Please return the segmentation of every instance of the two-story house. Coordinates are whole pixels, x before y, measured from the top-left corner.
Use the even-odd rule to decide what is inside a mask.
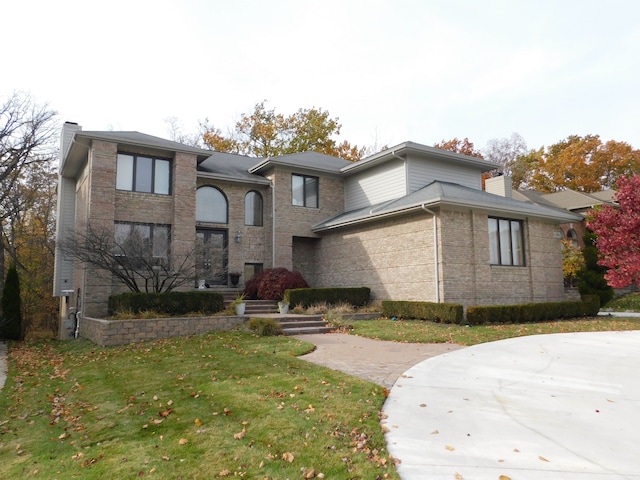
[[[415,300],[461,303],[466,306],[562,300],[563,290],[559,224],[580,220],[579,216],[568,211],[511,199],[508,178],[498,177],[487,182],[487,192],[482,189],[482,174],[496,168],[492,162],[409,142],[392,147],[355,163],[313,152],[300,153],[272,158],[254,158],[199,149],[137,132],[84,131],[76,124],[66,123],[62,131],[59,174],[57,230],[58,239],[86,230],[88,224],[113,230],[114,238],[126,238],[134,229],[154,245],[158,256],[196,251],[197,272],[188,288],[194,288],[203,281],[212,288],[228,285],[230,272],[242,273],[242,283],[264,268],[279,267],[300,271],[312,287],[370,287],[374,299]],[[58,253],[55,262],[54,295],[61,297],[61,314],[70,304],[79,306],[85,316],[106,316],[108,296],[127,289],[106,274]]]

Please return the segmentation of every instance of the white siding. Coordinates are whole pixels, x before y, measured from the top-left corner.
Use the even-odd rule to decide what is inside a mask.
[[[58,192],[58,200],[56,241],[60,241],[66,233],[67,235],[73,232],[75,224],[75,195],[76,191],[74,179],[59,177]],[[61,296],[62,290],[73,289],[73,259],[67,259],[60,253],[56,251],[54,269],[54,277],[53,296]]]
[[[397,159],[372,168],[348,178],[345,183],[345,210],[348,211],[376,204],[390,200],[400,198],[408,193],[406,187],[406,175],[405,162],[399,159]]]
[[[481,172],[476,168],[472,168],[453,163],[449,163],[422,158],[409,158],[408,163],[409,193],[413,193],[434,181],[441,181],[453,183],[480,190],[482,189],[481,176]]]

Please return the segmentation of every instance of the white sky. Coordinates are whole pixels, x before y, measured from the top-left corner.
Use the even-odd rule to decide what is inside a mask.
[[[392,145],[408,140],[429,145],[444,139],[467,137],[481,150],[489,140],[519,133],[531,148],[550,145],[570,135],[599,134],[603,140],[625,141],[640,149],[640,2],[635,0],[276,0],[113,0],[105,1],[5,0],[1,7],[0,97],[22,89],[60,113],[60,120],[76,121],[86,130],[135,130],[167,138],[166,117],[178,117],[187,132],[195,132],[198,120],[206,118],[224,131],[262,99],[279,113],[290,114],[300,108],[322,107],[343,124],[340,138],[359,145]]]

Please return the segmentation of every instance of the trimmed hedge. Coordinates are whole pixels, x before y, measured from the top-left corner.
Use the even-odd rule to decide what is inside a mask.
[[[211,314],[224,310],[224,298],[222,294],[215,292],[202,292],[198,291],[180,292],[173,292],[153,293],[129,292],[110,296],[108,307],[110,316],[120,312],[129,312],[138,313],[144,311],[156,311],[160,313],[175,315],[183,315],[192,312],[199,312]]]
[[[583,301],[537,303],[510,305],[478,306],[470,306],[467,310],[467,321],[469,325],[512,323],[531,323],[552,320],[596,316],[600,307],[600,298],[596,295],[583,296]]]
[[[355,288],[303,288],[289,289],[285,291],[284,300],[292,306],[302,305],[305,308],[315,304],[324,302],[328,304],[335,305],[341,303],[347,303],[353,306],[359,307],[364,305],[370,301],[370,288],[366,287],[357,287]]]
[[[460,324],[463,320],[463,306],[459,304],[409,301],[382,301],[382,315],[388,317],[405,318],[425,320],[441,323]]]

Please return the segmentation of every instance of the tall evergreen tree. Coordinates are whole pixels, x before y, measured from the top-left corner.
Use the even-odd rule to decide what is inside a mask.
[[[23,340],[22,323],[21,304],[19,278],[16,267],[12,265],[9,269],[6,277],[1,299],[2,313],[2,317],[0,321],[0,337],[11,340]]]

